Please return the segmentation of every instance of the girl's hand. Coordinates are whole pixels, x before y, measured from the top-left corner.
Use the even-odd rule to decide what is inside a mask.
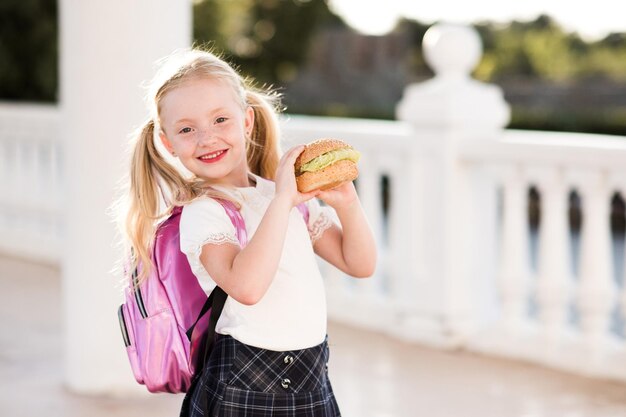
[[[304,145],[300,145],[292,147],[282,157],[277,168],[275,181],[276,191],[276,197],[286,197],[291,203],[293,207],[316,196],[320,192],[317,190],[307,193],[300,193],[297,189],[295,177],[295,170],[294,165],[297,158],[304,149]]]
[[[359,199],[352,181],[348,181],[332,189],[324,191],[318,191],[317,197],[333,208],[337,211],[348,208]]]

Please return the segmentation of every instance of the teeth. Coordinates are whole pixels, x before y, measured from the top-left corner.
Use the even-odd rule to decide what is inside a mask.
[[[221,150],[223,151],[218,151],[213,153],[201,156],[200,159],[205,160],[212,159],[222,154],[225,151]]]

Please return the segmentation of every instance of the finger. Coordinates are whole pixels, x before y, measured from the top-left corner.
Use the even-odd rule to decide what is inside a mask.
[[[292,159],[295,163],[295,159],[301,154],[304,149],[304,145],[298,145],[293,147],[289,150],[285,156],[286,156],[286,161],[291,161]]]
[[[301,202],[305,202],[313,198],[317,197],[318,193],[317,189],[316,191],[313,191],[305,193],[300,193],[300,198]]]
[[[316,197],[322,200],[325,200],[328,196],[328,191],[320,191]]]
[[[279,165],[292,165],[294,164],[297,157],[302,151],[304,147],[303,145],[299,145],[289,149],[282,157],[279,162]]]
[[[306,198],[310,198],[317,197],[320,193],[320,191],[319,190],[316,190],[312,191],[304,193],[299,193],[302,195],[308,197]]]

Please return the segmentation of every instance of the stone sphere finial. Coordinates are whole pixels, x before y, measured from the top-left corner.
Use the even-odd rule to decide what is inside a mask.
[[[425,34],[423,40],[423,52],[425,59],[428,64],[438,76],[443,76],[468,77],[479,61],[482,55],[482,42],[476,30],[469,26],[454,24],[436,24],[428,29]]]

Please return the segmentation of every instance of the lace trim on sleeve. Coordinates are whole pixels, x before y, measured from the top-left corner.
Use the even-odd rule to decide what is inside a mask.
[[[188,258],[191,268],[194,273],[199,274],[205,275],[210,278],[206,272],[200,260],[200,256],[202,251],[202,247],[206,244],[218,244],[231,243],[239,246],[238,240],[230,234],[222,233],[214,233],[205,238],[195,249],[193,256],[188,256]]]
[[[236,237],[232,236],[231,234],[223,233],[215,233],[206,237],[200,244],[197,249],[198,252],[201,252],[202,248],[205,244],[218,244],[218,245],[226,243],[231,243],[239,246],[239,242]]]
[[[315,221],[313,225],[309,228],[309,232],[311,239],[312,243],[315,243],[323,234],[327,229],[331,227],[333,223],[331,219],[326,212],[322,212]]]

